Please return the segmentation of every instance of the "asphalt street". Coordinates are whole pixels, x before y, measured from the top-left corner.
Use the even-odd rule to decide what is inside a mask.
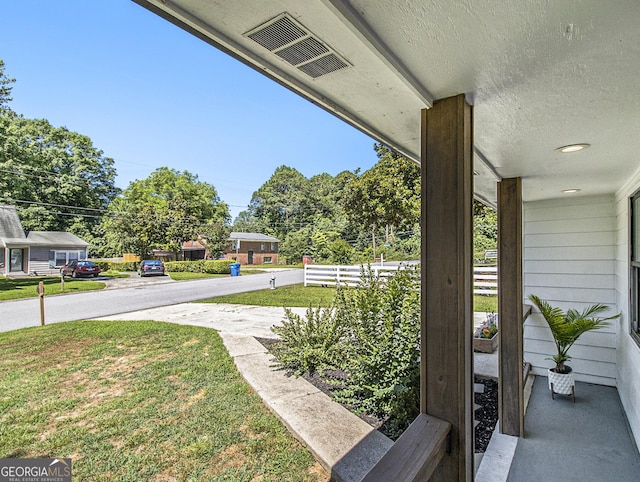
[[[111,289],[45,297],[45,319],[47,324],[84,319],[90,319],[157,307],[195,301],[211,297],[270,288],[270,278],[276,275],[276,286],[284,286],[303,282],[303,270],[297,269],[233,277],[215,278],[166,283],[148,282],[138,286],[127,288]],[[40,307],[38,298],[25,299],[0,302],[0,331],[9,331],[21,328],[40,325]]]

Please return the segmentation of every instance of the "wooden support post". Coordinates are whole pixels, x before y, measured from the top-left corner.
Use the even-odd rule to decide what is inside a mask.
[[[421,256],[422,282],[421,342],[422,346],[421,369],[421,411],[452,424],[450,451],[438,466],[430,481],[473,481],[473,363],[472,332],[473,326],[472,259],[473,143],[472,108],[461,95],[437,101],[432,108],[422,112],[422,252]]]
[[[523,292],[522,263],[522,189],[520,178],[508,178],[498,183],[498,280],[499,292],[498,296],[499,352],[499,420],[501,433],[516,436],[524,436],[523,353]]]

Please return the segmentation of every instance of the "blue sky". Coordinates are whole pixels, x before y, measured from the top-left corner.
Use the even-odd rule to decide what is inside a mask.
[[[16,79],[13,90],[12,109],[28,118],[46,118],[55,126],[62,126],[90,137],[96,147],[115,160],[118,187],[125,188],[132,180],[145,178],[158,167],[165,166],[198,174],[200,180],[214,185],[223,201],[227,202],[234,217],[247,206],[253,192],[282,164],[294,167],[307,177],[323,172],[334,175],[344,170],[367,169],[376,162],[372,139],[231,58],[128,0],[18,0],[3,2],[0,24],[0,57],[5,63],[5,74]]]

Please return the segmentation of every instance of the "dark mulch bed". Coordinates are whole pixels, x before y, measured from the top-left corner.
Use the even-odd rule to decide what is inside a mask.
[[[475,383],[485,385],[484,393],[475,393],[475,403],[481,406],[475,413],[475,419],[480,422],[475,429],[475,453],[481,453],[485,452],[497,421],[498,413],[498,386],[496,380],[475,376]],[[321,374],[316,372],[312,374],[305,373],[302,377],[324,393],[332,397],[334,391],[340,388],[339,381],[345,379],[347,375],[339,370],[326,370]],[[393,423],[387,418],[382,418],[372,414],[362,414],[358,416],[387,436],[391,435],[386,429]],[[279,340],[269,338],[255,338],[269,350],[271,346]],[[348,405],[344,408],[351,409]]]
[[[475,383],[482,383],[485,387],[484,393],[475,393],[475,403],[481,406],[475,413],[475,419],[480,422],[475,429],[475,453],[484,453],[488,445],[498,419],[498,384],[496,380],[475,376]]]

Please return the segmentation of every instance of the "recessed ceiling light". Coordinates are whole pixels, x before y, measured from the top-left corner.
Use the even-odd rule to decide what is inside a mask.
[[[584,143],[580,143],[582,144],[573,144],[560,147],[555,149],[556,151],[564,153],[568,153],[580,151],[590,147],[590,144]]]
[[[573,189],[568,189],[561,191],[566,194],[576,193],[580,191],[580,189],[575,189],[575,188]]]

